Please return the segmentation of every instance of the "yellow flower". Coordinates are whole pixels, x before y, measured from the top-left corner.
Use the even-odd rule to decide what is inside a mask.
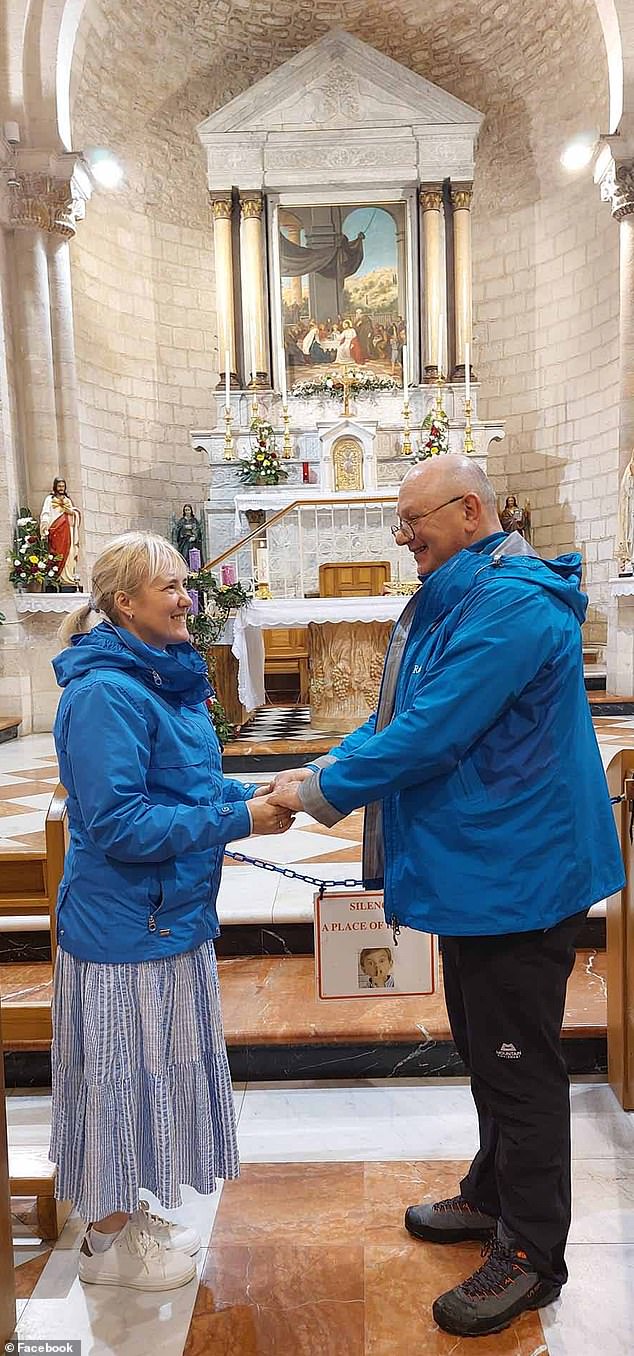
[[[38,558],[36,555],[32,555],[28,557],[30,563],[35,564],[39,563],[38,562]]]

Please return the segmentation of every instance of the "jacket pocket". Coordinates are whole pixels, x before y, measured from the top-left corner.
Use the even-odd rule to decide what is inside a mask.
[[[481,804],[487,800],[487,792],[471,759],[467,758],[459,763],[456,770],[460,785],[465,798],[470,805]]]

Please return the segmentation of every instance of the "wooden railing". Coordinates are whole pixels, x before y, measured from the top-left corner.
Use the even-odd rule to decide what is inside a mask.
[[[263,531],[267,530],[294,510],[309,507],[320,507],[330,504],[341,506],[348,504],[359,506],[378,503],[397,503],[396,494],[384,494],[378,493],[349,499],[343,497],[299,498],[267,517],[265,524],[253,530],[238,540],[229,548],[205,563],[203,569],[208,570],[214,569],[253,541],[262,537]]]
[[[626,887],[607,901],[606,932],[607,974],[607,1037],[609,1082],[625,1111],[634,1111],[634,847],[631,840],[631,825],[634,812],[634,748],[619,752],[606,769],[611,795],[625,794],[631,798],[621,803],[617,816],[622,852],[626,870]]]

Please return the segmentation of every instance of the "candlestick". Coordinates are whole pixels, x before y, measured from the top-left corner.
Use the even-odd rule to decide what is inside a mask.
[[[471,399],[465,399],[465,422],[464,445],[464,450],[465,454],[472,454],[475,450],[472,434],[471,421]]]
[[[224,460],[232,460],[234,455],[234,441],[231,428],[232,420],[232,415],[230,406],[228,403],[225,412],[225,421]]]
[[[401,448],[401,454],[404,456],[410,455],[412,451],[411,433],[410,426],[410,409],[408,401],[404,401],[403,410],[403,438]]]
[[[470,345],[467,341],[465,344],[465,397],[466,401],[470,401]]]
[[[288,407],[284,402],[282,414],[283,414],[284,429],[282,449],[282,455],[283,459],[288,459],[292,458],[293,450],[292,442],[290,432],[290,423]]]
[[[226,408],[230,408],[230,355],[229,350],[225,350],[225,402]]]

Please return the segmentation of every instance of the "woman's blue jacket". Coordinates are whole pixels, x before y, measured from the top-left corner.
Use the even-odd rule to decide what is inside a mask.
[[[123,630],[104,622],[87,635],[79,636],[52,661],[62,692],[54,729],[61,780],[67,791],[70,840],[57,905],[59,946],[81,959],[103,962],[137,962],[191,950],[220,932],[215,905],[225,844],[250,834],[250,816],[245,802],[256,789],[223,777],[220,749],[204,700],[211,694],[205,663],[188,642],[158,650]]]

